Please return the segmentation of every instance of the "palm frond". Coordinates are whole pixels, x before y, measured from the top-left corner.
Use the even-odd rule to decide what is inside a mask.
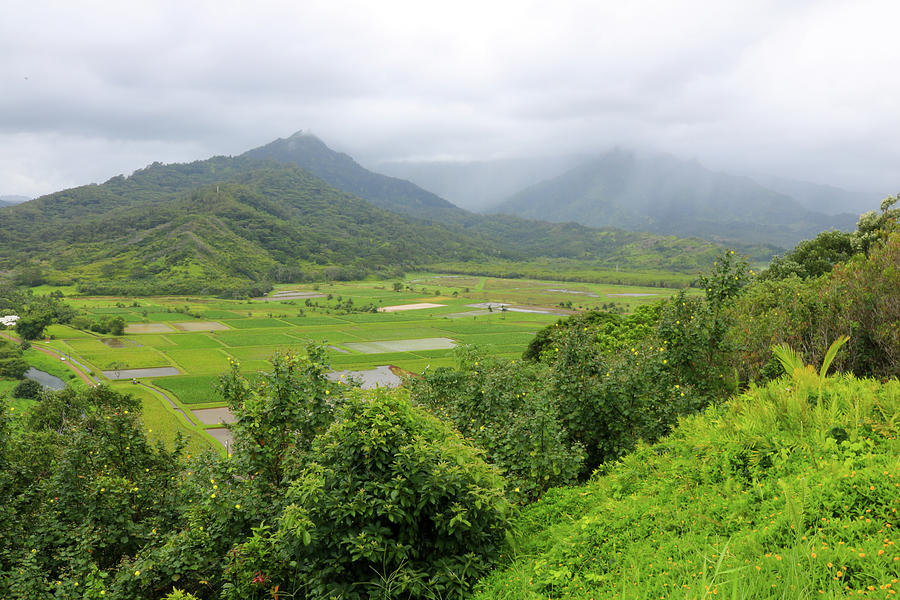
[[[772,347],[772,351],[776,358],[782,366],[786,374],[792,375],[798,370],[802,370],[804,366],[802,355],[796,351],[789,345],[785,343],[781,343]]]
[[[825,355],[819,374],[820,378],[824,378],[831,364],[832,363],[841,347],[850,339],[849,336],[844,335],[835,340],[829,347]]]

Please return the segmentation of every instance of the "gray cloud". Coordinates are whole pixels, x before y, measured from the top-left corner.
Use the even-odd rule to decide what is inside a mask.
[[[409,158],[477,159],[591,151],[618,144],[667,151],[725,170],[763,172],[885,193],[900,187],[896,166],[900,157],[900,47],[892,41],[900,9],[892,0],[795,2],[686,0],[679,2],[485,2],[424,3],[420,2],[148,2],[18,3],[5,7],[0,35],[0,193],[40,194],[133,171],[156,159],[167,162],[238,153],[299,129],[312,130],[330,145],[367,161]]]

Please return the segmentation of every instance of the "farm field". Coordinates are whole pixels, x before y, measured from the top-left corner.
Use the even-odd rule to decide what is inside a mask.
[[[454,365],[454,346],[473,343],[491,349],[496,355],[513,358],[520,355],[536,331],[566,315],[593,308],[628,313],[641,304],[658,301],[678,291],[671,288],[627,286],[484,277],[414,274],[402,281],[374,281],[278,286],[268,297],[249,300],[227,300],[208,297],[70,297],[67,301],[90,316],[122,316],[127,324],[125,336],[114,338],[61,326],[51,327],[48,345],[85,365],[98,379],[129,377],[115,386],[141,394],[148,416],[148,429],[154,429],[156,440],[177,430],[188,437],[194,450],[215,444],[209,434],[220,437],[221,432],[205,432],[216,425],[205,425],[191,412],[225,405],[214,388],[218,377],[234,360],[245,374],[267,369],[270,356],[279,351],[303,352],[309,342],[326,345],[328,359],[335,370],[362,371],[390,365],[416,374],[427,368]],[[140,370],[162,368],[172,376],[150,376],[155,372]]]

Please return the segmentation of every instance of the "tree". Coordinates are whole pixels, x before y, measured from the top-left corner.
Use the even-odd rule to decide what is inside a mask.
[[[499,473],[481,459],[478,452],[457,433],[424,411],[414,409],[400,393],[379,391],[368,397],[350,396],[341,407],[333,425],[313,443],[311,456],[315,457],[288,489],[286,505],[276,525],[256,528],[254,536],[231,553],[225,598],[262,598],[283,594],[288,597],[363,599],[368,598],[461,598],[486,571],[501,551],[511,516]]]
[[[7,340],[0,337],[0,376],[16,379],[21,379],[29,367],[23,356],[21,348]]]
[[[774,258],[767,269],[760,274],[760,279],[784,279],[792,275],[802,278],[816,277],[830,272],[836,263],[844,262],[854,255],[857,251],[854,244],[855,234],[841,231],[832,230],[820,233],[815,239],[802,241],[792,250],[781,256]]]
[[[546,392],[547,366],[537,363],[496,359],[473,347],[461,346],[457,350],[458,369],[438,368],[410,381],[411,397],[414,402],[426,406],[435,415],[453,424],[461,434],[485,451],[487,460],[503,469],[515,500],[535,500],[549,488],[576,482],[586,454],[580,444],[571,441],[562,423],[556,398]]]
[[[43,337],[45,328],[51,323],[52,319],[50,315],[46,313],[35,314],[34,312],[23,316],[16,322],[16,330],[23,340],[34,340]]]
[[[17,398],[30,399],[34,399],[38,398],[42,390],[41,384],[36,381],[29,379],[24,379],[15,386],[12,390],[12,396]]]
[[[125,331],[125,322],[124,317],[118,316],[111,319],[108,324],[109,326],[109,331],[112,335],[119,336],[124,335]]]
[[[220,379],[219,389],[235,416],[235,422],[229,426],[234,434],[235,457],[245,474],[253,477],[254,483],[267,489],[268,494],[281,487],[291,466],[296,465],[311,446],[313,439],[331,424],[335,405],[341,396],[341,385],[328,380],[324,348],[309,344],[306,357],[293,353],[276,353],[272,358],[272,372],[257,375],[252,379],[242,374],[238,363],[232,361],[230,372]]]

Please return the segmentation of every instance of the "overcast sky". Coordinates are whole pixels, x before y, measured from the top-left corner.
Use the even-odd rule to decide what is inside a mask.
[[[481,159],[601,150],[616,145],[666,151],[722,170],[768,173],[886,194],[900,191],[900,4],[895,0],[763,0],[538,2],[446,1],[211,1],[108,2],[0,0],[0,194],[38,195],[131,172],[153,161],[180,162],[240,152],[304,129],[368,165],[384,159]]]

